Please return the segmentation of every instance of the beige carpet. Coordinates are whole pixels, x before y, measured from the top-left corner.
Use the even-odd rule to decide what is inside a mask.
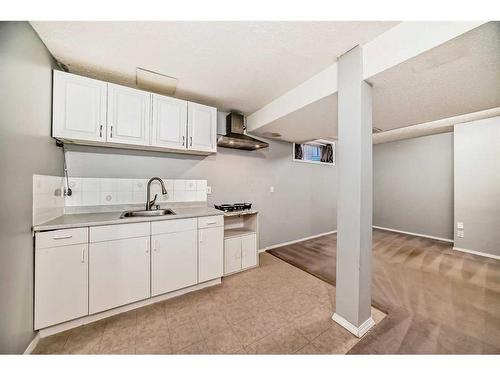
[[[379,230],[373,230],[373,279],[372,298],[374,306],[388,313],[387,317],[364,337],[349,353],[417,353],[421,354],[442,353],[458,354],[469,353],[500,353],[500,261],[483,257],[453,251],[451,244],[424,238]],[[336,266],[336,235],[331,235],[270,250],[270,253],[334,285]]]

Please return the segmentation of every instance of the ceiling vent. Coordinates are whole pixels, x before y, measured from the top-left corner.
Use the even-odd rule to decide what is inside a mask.
[[[267,137],[274,138],[278,138],[282,137],[282,134],[275,132],[264,132],[262,135],[262,136]]]

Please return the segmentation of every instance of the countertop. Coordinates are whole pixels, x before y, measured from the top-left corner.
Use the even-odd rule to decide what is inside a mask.
[[[222,211],[206,206],[201,206],[197,207],[170,207],[176,214],[154,217],[136,217],[120,219],[121,212],[106,212],[88,213],[66,214],[44,223],[33,227],[33,232],[52,230],[74,228],[79,227],[94,226],[143,222],[167,220],[208,216],[221,215],[225,215]]]

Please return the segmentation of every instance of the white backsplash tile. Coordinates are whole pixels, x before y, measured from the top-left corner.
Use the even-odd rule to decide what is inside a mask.
[[[197,191],[201,191],[206,192],[207,186],[207,180],[197,180],[196,183],[196,189]]]
[[[207,199],[206,189],[203,191],[197,190],[196,193],[196,201],[206,201]]]
[[[98,178],[81,178],[82,182],[82,191],[91,192],[99,192],[100,190],[100,182]]]
[[[133,191],[135,192],[146,191],[147,184],[147,180],[137,179],[135,179],[133,185]]]
[[[196,201],[196,190],[191,190],[193,191],[185,191],[185,201]]]
[[[133,192],[134,190],[134,184],[135,180],[131,179],[119,179],[118,182],[118,189],[116,189],[120,192]]]
[[[174,191],[185,191],[185,180],[174,180]]]
[[[63,214],[64,212],[64,181],[62,177],[55,176],[33,175],[33,226],[53,219]]]
[[[134,192],[130,191],[118,191],[117,194],[116,203],[119,204],[129,204],[134,203]],[[132,184],[131,187],[133,186]]]
[[[116,204],[119,202],[116,202],[116,197],[117,191],[116,193],[112,191],[104,191],[100,192],[100,204],[103,205],[107,205]],[[107,187],[109,187],[109,185],[104,185]]]
[[[197,185],[197,181],[195,180],[185,180],[185,190],[188,191],[195,191],[197,190],[196,185]]]
[[[110,192],[117,191],[118,189],[118,180],[116,179],[106,178],[104,179],[100,179],[100,191],[103,192]]]
[[[146,199],[147,179],[94,178],[76,177],[70,177],[70,185],[74,195],[65,198],[65,206],[86,206],[105,205],[122,204],[145,203]],[[163,179],[167,192],[166,196],[161,193],[161,186],[159,182],[153,181],[151,185],[151,200],[156,193],[158,202],[180,202],[203,201],[207,200],[206,190],[207,180],[185,180]],[[43,188],[42,184],[39,188]]]
[[[184,190],[174,190],[174,201],[176,202],[180,202],[187,201],[186,196],[186,191]]]
[[[87,191],[83,190],[82,193],[81,205],[84,206],[100,205],[100,192],[98,191]]]

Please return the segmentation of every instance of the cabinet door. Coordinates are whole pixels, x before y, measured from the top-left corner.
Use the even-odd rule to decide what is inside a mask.
[[[164,96],[153,94],[152,140],[151,145],[159,147],[163,147],[173,149],[180,149],[184,150],[188,147],[186,146],[187,130],[187,103],[186,101]]]
[[[149,135],[151,114],[151,94],[147,92],[142,91],[122,86],[111,84],[108,84],[107,142],[140,145],[150,145]]]
[[[257,255],[258,257],[257,251],[256,234],[252,234],[241,237],[241,244],[242,252],[241,250],[242,255],[241,257],[242,269],[253,267],[257,265]]]
[[[88,315],[88,244],[74,245],[36,249],[35,254],[35,330]]]
[[[197,230],[164,234],[152,236],[152,283],[151,287],[152,293],[152,297],[158,295],[179,289],[193,285],[197,283]]]
[[[59,71],[54,71],[53,80],[53,118],[52,133],[53,137],[100,142],[106,142],[106,107],[107,83],[100,81],[67,73]]]
[[[150,297],[150,268],[149,237],[140,237],[109,241],[90,243],[89,266],[89,310],[91,314],[106,310]]]
[[[216,108],[211,107],[189,102],[188,105],[188,149],[197,151],[210,152],[216,152],[217,110]]]
[[[224,231],[223,227],[217,227],[213,228],[198,229],[198,281],[199,283],[221,277],[223,273],[223,240]]]
[[[228,274],[242,270],[241,269],[241,240],[239,236],[234,238],[224,239],[224,274]]]

